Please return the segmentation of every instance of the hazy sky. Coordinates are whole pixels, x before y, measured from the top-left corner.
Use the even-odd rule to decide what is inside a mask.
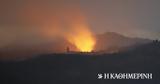
[[[89,28],[96,33],[102,33],[110,31],[113,32],[118,32],[122,34],[135,37],[139,37],[155,39],[160,39],[160,0],[60,0],[7,0],[1,0],[0,3],[0,36],[1,44],[6,43],[13,43],[13,40],[16,44],[16,41],[21,42],[26,42],[28,43],[33,40],[36,44],[36,41],[40,42],[40,40],[48,39],[43,35],[46,31],[48,35],[50,31],[52,34],[55,33],[52,29],[48,27],[43,27],[46,26],[51,26],[51,25],[57,28],[57,24],[60,24],[58,21],[62,19],[64,15],[66,19],[71,17],[72,18],[64,21],[72,23],[78,21],[78,23],[80,18],[85,18],[85,22],[87,24],[88,24]],[[64,26],[63,21],[61,21],[61,26]],[[84,22],[80,22],[80,23],[84,23]]]
[[[159,38],[160,40],[160,9],[159,11],[160,5],[160,0],[81,0],[81,6],[85,12],[86,14],[91,27],[94,31],[99,33],[109,31],[113,31],[121,33],[126,35],[142,37],[146,38],[150,38],[154,39]]]

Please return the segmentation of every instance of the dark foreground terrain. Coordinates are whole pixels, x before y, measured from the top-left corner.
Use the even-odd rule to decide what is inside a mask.
[[[30,59],[19,61],[1,61],[0,64],[0,73],[1,79],[0,84],[160,84],[160,42],[154,41],[156,42],[154,42],[137,47],[134,49],[123,52],[121,52],[113,54],[86,54],[82,53],[76,54],[51,54],[38,56]],[[100,73],[131,73],[142,73],[140,72],[146,73],[153,73],[153,79],[151,80],[113,80],[101,79],[97,79],[97,74]]]

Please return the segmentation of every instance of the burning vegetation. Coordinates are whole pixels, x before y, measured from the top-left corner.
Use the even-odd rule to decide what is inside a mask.
[[[95,43],[96,43],[91,31],[85,26],[77,26],[80,27],[76,30],[75,31],[74,33],[69,34],[68,41],[74,45],[75,45],[77,49],[81,52],[91,52],[93,50]]]

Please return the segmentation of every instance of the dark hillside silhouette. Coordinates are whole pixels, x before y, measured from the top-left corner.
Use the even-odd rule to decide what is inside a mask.
[[[159,62],[160,56],[160,42],[158,41],[154,41],[154,42],[138,46],[134,49],[123,52],[121,52],[113,54],[91,54],[93,55],[83,53],[71,54],[51,54],[38,56],[34,58],[26,60],[20,61],[0,62],[0,66],[1,68],[0,73],[2,78],[1,79],[0,84],[117,84],[121,83],[126,84],[159,84],[160,82],[160,60]],[[97,74],[100,73],[110,73],[112,72],[116,72],[114,73],[122,72],[120,73],[127,72],[139,72],[153,73],[154,78],[152,79],[154,80],[98,80],[97,78]]]

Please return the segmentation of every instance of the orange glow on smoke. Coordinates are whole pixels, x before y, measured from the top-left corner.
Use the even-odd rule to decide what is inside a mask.
[[[87,27],[83,25],[84,26],[80,25],[82,26],[78,26],[78,28],[75,28],[74,32],[72,32],[72,35],[71,33],[68,39],[69,41],[70,42],[76,46],[81,52],[91,52],[93,49],[95,44],[95,40],[91,32]]]

